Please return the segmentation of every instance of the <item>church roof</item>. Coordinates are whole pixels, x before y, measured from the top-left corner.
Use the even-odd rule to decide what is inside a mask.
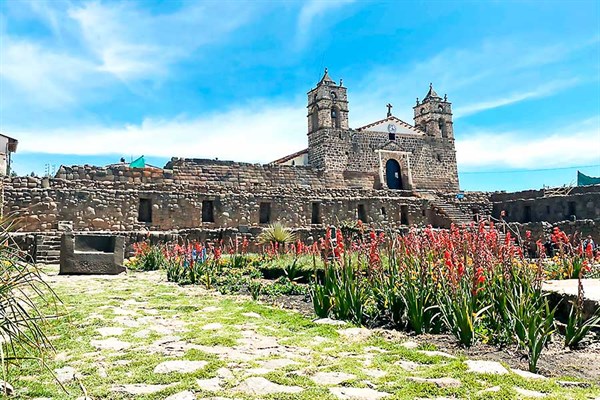
[[[429,99],[430,98],[441,98],[435,91],[433,88],[432,83],[430,83],[429,90],[424,99],[425,100]]]
[[[301,155],[309,153],[308,152],[308,148],[302,150],[283,157],[274,161],[268,164],[281,164],[293,159]]]
[[[405,122],[394,116],[390,116],[386,118],[369,124],[356,129],[358,131],[367,131],[371,128],[386,122],[393,122],[405,128],[410,131],[412,131],[415,133],[422,134],[422,132],[417,128]]]
[[[334,82],[330,77],[328,73],[328,69],[326,67],[324,73],[324,74],[319,83],[319,85],[326,84],[326,85],[331,84],[335,84],[335,80]]]

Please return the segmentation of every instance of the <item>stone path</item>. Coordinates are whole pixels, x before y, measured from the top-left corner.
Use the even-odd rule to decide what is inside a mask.
[[[488,360],[466,360],[458,355],[422,346],[418,339],[408,339],[402,335],[385,340],[378,330],[353,327],[339,321],[323,318],[312,323],[303,320],[297,325],[286,322],[283,312],[242,299],[220,297],[196,287],[180,287],[154,281],[151,292],[145,292],[149,275],[135,275],[141,282],[125,277],[105,279],[90,277],[86,280],[55,277],[72,292],[94,292],[100,303],[110,303],[95,307],[90,305],[95,317],[78,323],[81,329],[90,328],[91,336],[80,336],[88,341],[80,354],[67,347],[57,349],[55,372],[57,379],[75,393],[78,389],[78,381],[100,380],[109,394],[99,397],[90,392],[92,398],[161,398],[169,400],[278,398],[295,399],[343,399],[364,400],[390,398],[408,387],[418,393],[437,393],[424,399],[458,398],[457,393],[478,395],[509,390],[508,398],[540,398],[548,396],[554,390],[576,390],[576,383],[565,382],[561,385],[544,377]],[[512,377],[505,383],[497,383],[500,377]]]

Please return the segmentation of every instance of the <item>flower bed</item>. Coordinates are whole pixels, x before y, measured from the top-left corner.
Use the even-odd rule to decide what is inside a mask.
[[[225,292],[248,291],[255,299],[261,295],[294,294],[309,294],[318,317],[331,317],[369,326],[385,325],[415,333],[450,333],[465,347],[480,341],[501,346],[516,345],[527,353],[531,371],[535,370],[540,354],[556,330],[555,313],[542,289],[542,280],[554,276],[583,278],[596,270],[600,255],[590,246],[576,244],[557,228],[552,235],[551,255],[547,255],[548,246],[538,240],[536,258],[526,258],[522,250],[530,247],[532,238],[527,234],[525,240],[517,241],[510,233],[502,234],[493,226],[476,225],[460,228],[453,226],[450,230],[414,229],[404,236],[372,232],[358,224],[357,229],[333,232],[328,230],[325,237],[309,246],[294,240],[291,234],[284,240],[265,241],[262,254],[247,254],[247,241],[206,246],[196,243],[163,246],[161,250],[168,280],[180,283],[202,284]],[[583,320],[581,309],[583,290],[581,284],[578,299],[571,305],[568,323],[564,330],[564,344],[575,349],[599,321],[599,317]],[[275,281],[266,281],[264,271],[274,270],[274,265],[284,273]],[[310,274],[312,283],[304,285],[297,282]],[[144,259],[141,253],[136,260]]]

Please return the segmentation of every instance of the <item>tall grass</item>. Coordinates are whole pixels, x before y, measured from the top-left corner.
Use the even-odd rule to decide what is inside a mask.
[[[45,332],[48,320],[56,316],[57,307],[60,301],[54,292],[44,280],[40,271],[26,256],[9,237],[7,225],[0,224],[0,341],[0,361],[4,380],[6,380],[6,372],[10,365],[17,364],[21,361],[27,359],[37,360],[43,363],[46,351],[53,348]]]

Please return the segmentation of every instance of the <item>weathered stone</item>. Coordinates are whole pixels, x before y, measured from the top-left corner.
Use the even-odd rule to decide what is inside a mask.
[[[422,383],[428,383],[433,384],[441,388],[452,387],[457,387],[461,386],[461,382],[456,379],[448,377],[438,378],[430,378],[412,377],[407,378],[413,382]]]
[[[167,385],[163,385],[141,384],[125,384],[121,385],[114,385],[111,387],[111,391],[119,393],[124,393],[134,395],[146,395],[156,393],[169,388],[173,384]]]
[[[114,338],[109,338],[102,340],[91,340],[90,343],[92,346],[100,350],[111,350],[118,351],[126,349],[130,347],[130,343],[122,341],[118,339]]]
[[[532,398],[542,398],[547,396],[547,394],[541,392],[525,389],[519,387],[515,387],[515,391],[522,396]]]
[[[356,378],[356,376],[351,374],[340,372],[318,372],[311,376],[311,380],[317,384],[324,385],[338,385],[344,382],[352,380]]]
[[[475,360],[467,360],[466,363],[468,367],[467,372],[471,372],[475,373],[486,374],[503,375],[508,373],[508,371],[503,365],[498,362],[493,361]]]
[[[189,391],[184,391],[172,395],[166,398],[165,400],[195,400],[196,396],[193,392]]]
[[[261,377],[252,377],[245,380],[233,389],[233,391],[240,392],[250,395],[265,395],[281,393],[298,393],[304,390],[303,388],[296,386],[291,386],[279,385]]]
[[[55,369],[54,371],[56,378],[61,384],[65,384],[70,382],[80,377],[80,376],[74,368],[69,366],[64,367],[59,369]]]
[[[346,325],[346,322],[329,318],[322,318],[312,321],[316,324],[330,325],[337,326]]]
[[[381,392],[375,390],[370,388],[363,388],[341,387],[333,387],[328,390],[336,397],[341,400],[375,400],[389,396],[389,393]]]
[[[12,396],[14,393],[14,389],[12,385],[7,382],[0,380],[0,393],[7,394],[8,396]]]
[[[511,369],[511,372],[524,378],[531,379],[547,379],[547,378],[541,375],[533,373],[528,371],[517,369]]]
[[[100,335],[105,337],[110,336],[118,336],[123,334],[124,330],[122,327],[102,327],[96,329],[97,331]]]
[[[159,364],[155,367],[153,372],[159,374],[164,374],[176,372],[179,373],[191,373],[204,368],[208,365],[208,361],[199,361],[177,360],[172,360],[170,361],[166,361]]]
[[[198,387],[204,391],[206,391],[213,392],[222,390],[221,384],[221,380],[218,376],[214,378],[208,379],[198,379],[196,380]]]

